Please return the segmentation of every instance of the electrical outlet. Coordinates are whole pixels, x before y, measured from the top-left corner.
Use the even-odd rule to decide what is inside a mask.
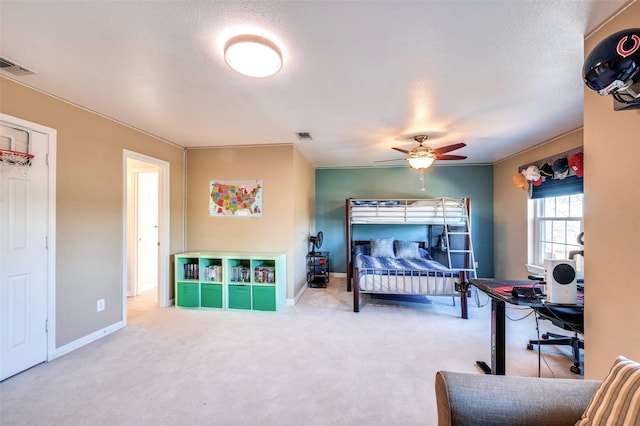
[[[104,311],[105,307],[105,299],[100,299],[98,300],[97,301],[97,312],[99,312]]]
[[[474,267],[477,268],[478,268],[478,262],[474,262]]]

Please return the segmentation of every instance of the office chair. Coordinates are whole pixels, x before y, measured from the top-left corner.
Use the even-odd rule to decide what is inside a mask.
[[[572,347],[573,361],[570,371],[576,374],[581,374],[580,361],[580,349],[584,349],[584,341],[578,335],[584,333],[584,310],[582,306],[567,306],[549,305],[548,304],[534,308],[539,318],[549,320],[558,327],[573,332],[573,335],[569,336],[562,335],[549,332],[543,334],[540,340],[530,340],[526,349],[533,350],[533,345],[568,345]]]

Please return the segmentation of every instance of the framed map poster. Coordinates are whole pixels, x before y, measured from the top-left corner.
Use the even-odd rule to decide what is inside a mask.
[[[262,217],[262,180],[210,180],[209,202],[210,216],[229,216]]]

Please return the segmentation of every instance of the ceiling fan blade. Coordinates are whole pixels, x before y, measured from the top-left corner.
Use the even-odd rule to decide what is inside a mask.
[[[401,158],[399,159],[382,160],[375,161],[375,163],[389,162],[396,161],[404,161],[407,159],[403,158]]]
[[[410,154],[410,151],[405,150],[400,148],[393,147],[391,148],[397,151],[401,152],[405,154]]]
[[[439,148],[433,149],[433,151],[436,155],[441,154],[442,154],[456,150],[464,147],[467,145],[464,143],[458,143]]]
[[[463,160],[467,158],[466,156],[456,155],[436,155],[436,160]]]

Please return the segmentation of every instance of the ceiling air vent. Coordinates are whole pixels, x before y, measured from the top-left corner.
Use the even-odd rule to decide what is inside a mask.
[[[311,135],[309,132],[296,132],[298,139],[303,140],[312,140],[312,136]]]
[[[8,72],[14,75],[19,76],[35,74],[35,72],[16,64],[9,60],[5,58],[0,57],[0,69],[4,71]]]

